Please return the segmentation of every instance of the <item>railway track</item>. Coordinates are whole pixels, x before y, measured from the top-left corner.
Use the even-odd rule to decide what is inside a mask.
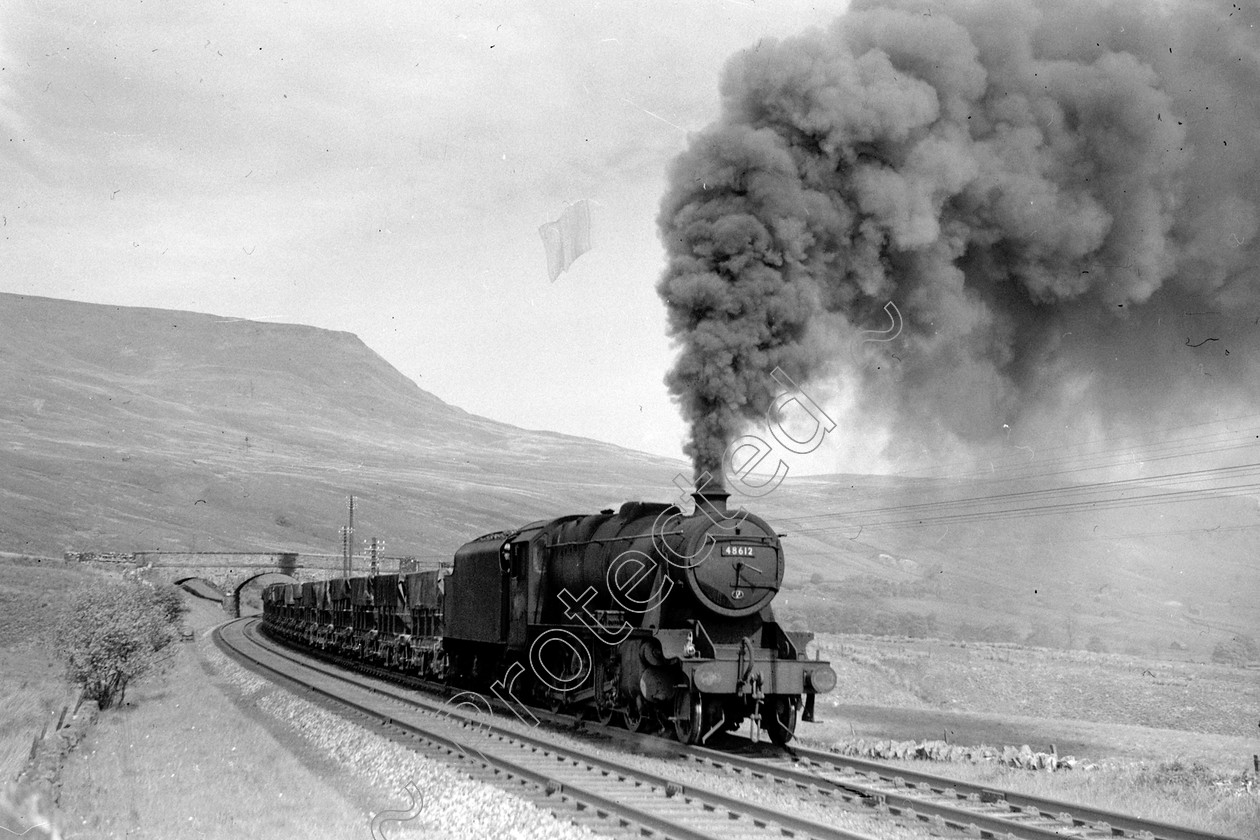
[[[643,836],[692,840],[735,840],[776,837],[813,838],[820,840],[868,840],[872,838],[756,804],[745,802],[662,775],[650,773],[606,757],[595,757],[501,725],[488,716],[375,683],[364,677],[300,657],[259,636],[255,619],[240,619],[215,630],[214,640],[226,654],[345,714],[376,725],[377,730],[417,751],[451,764],[473,776],[531,800],[560,817],[613,836]]]
[[[978,803],[988,806],[988,810],[1017,820],[1050,821],[1059,826],[1069,825],[1088,834],[1162,840],[1231,840],[1223,835],[1186,828],[1162,822],[1052,799],[958,782],[929,774],[890,768],[873,762],[843,758],[819,750],[795,750],[802,761],[827,773],[840,773],[872,780],[884,792],[880,794],[887,803],[899,799],[898,791],[913,791],[946,805],[956,802]]]
[[[839,797],[851,803],[859,803],[939,829],[949,829],[984,838],[1015,838],[1029,840],[1070,837],[1085,838],[1126,837],[1138,840],[1236,840],[1225,836],[1067,802],[960,782],[939,776],[896,768],[878,762],[854,759],[812,749],[794,748],[784,757],[754,758],[698,747],[679,750],[696,763]]]
[[[764,745],[760,748],[732,737],[738,748],[721,751],[699,746],[690,747],[664,738],[654,740],[653,754],[684,759],[697,768],[733,774],[777,789],[793,791],[799,798],[875,809],[936,834],[955,832],[974,837],[1025,840],[1074,837],[1090,840],[1105,837],[1125,837],[1137,840],[1236,840],[1225,836],[1076,804],[960,782],[928,773],[897,768],[883,763],[798,747],[786,751]],[[584,728],[636,748],[648,737],[593,722],[584,722]],[[396,679],[400,676],[371,665],[335,657],[324,657],[378,678]],[[572,717],[533,709],[538,719],[559,724],[573,724]],[[812,834],[806,828],[787,827],[773,836],[853,836]],[[728,815],[749,807],[745,803],[723,798]],[[403,678],[411,686],[431,690],[444,687],[413,678]],[[684,789],[680,782],[655,779],[666,791]],[[720,837],[735,837],[728,822]],[[504,711],[508,707],[491,700]],[[641,774],[646,784],[650,774]]]

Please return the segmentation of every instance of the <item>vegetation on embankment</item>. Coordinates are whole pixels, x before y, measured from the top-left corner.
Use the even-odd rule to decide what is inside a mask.
[[[18,555],[0,556],[0,614],[5,618],[0,624],[0,671],[6,676],[0,683],[0,783],[12,780],[28,759],[33,740],[55,724],[63,708],[74,705],[78,693],[66,680],[63,666],[55,654],[49,632],[50,620],[64,610],[66,593],[89,583],[109,580],[104,573],[56,559]]]

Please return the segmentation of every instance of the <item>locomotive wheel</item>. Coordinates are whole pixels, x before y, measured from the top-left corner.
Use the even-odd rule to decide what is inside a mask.
[[[655,724],[652,713],[644,709],[644,702],[641,696],[636,692],[630,699],[622,713],[622,719],[627,730],[638,733],[646,733],[654,730]]]
[[[592,710],[591,715],[594,721],[603,726],[608,726],[612,721],[614,714],[614,709],[610,706],[595,706]]]
[[[790,697],[780,696],[774,699],[773,703],[768,704],[763,714],[764,720],[764,730],[776,746],[785,746],[793,738],[797,720],[797,707]]]
[[[676,698],[674,720],[675,734],[679,742],[689,745],[698,743],[703,735],[703,705],[700,692],[693,690],[679,693]]]

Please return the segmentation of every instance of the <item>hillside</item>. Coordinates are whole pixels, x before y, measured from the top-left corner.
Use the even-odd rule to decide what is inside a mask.
[[[661,495],[683,464],[588,440],[525,430],[473,416],[424,392],[350,334],[295,325],[267,324],[193,313],[104,306],[0,293],[0,433],[2,437],[0,549],[58,556],[65,549],[287,550],[340,553],[338,529],[345,521],[346,496],[357,496],[356,538],[382,537],[389,555],[449,555],[460,543],[486,529],[619,503],[627,498]]]
[[[357,496],[356,538],[382,537],[387,555],[444,558],[469,537],[504,526],[611,506],[632,498],[675,498],[672,480],[687,465],[585,439],[522,429],[478,417],[446,404],[403,376],[352,335],[297,325],[267,324],[192,313],[104,306],[0,294],[0,500],[0,550],[57,556],[64,550],[282,550],[337,554],[347,495]],[[746,503],[787,535],[788,575],[778,609],[792,623],[821,631],[891,633],[1206,658],[1215,644],[1237,633],[1260,635],[1260,509],[1255,495],[1210,494],[1155,504],[1115,505],[1102,496],[1079,496],[1059,477],[936,479],[908,477],[794,475],[772,494]],[[992,516],[996,504],[958,501],[1011,495],[1048,508],[1030,516]],[[1149,485],[1124,486],[1123,493],[1139,495],[1161,489],[1154,477]],[[1062,498],[1104,501],[1058,510]]]
[[[816,476],[799,478],[757,507],[787,535],[783,543],[791,551],[794,587],[780,598],[781,612],[807,617],[813,630],[902,634],[1206,660],[1216,644],[1239,634],[1260,636],[1260,510],[1255,494],[1210,493],[1132,504],[1127,497],[1167,494],[1167,484],[1154,478],[1082,496],[1079,478],[1070,483],[1046,478],[950,481],[907,477]],[[1006,515],[991,512],[1031,507],[1032,512]],[[1084,498],[1078,505],[1061,511],[1060,506]]]

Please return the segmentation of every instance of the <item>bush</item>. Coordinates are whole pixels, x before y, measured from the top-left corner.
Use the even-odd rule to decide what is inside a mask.
[[[168,584],[164,584],[155,587],[153,593],[154,600],[164,613],[168,622],[174,624],[189,610],[180,587]]]
[[[1160,763],[1157,769],[1144,769],[1138,773],[1136,779],[1138,783],[1153,787],[1166,787],[1180,789],[1212,786],[1218,779],[1218,774],[1205,764],[1195,761],[1189,764],[1178,759],[1173,761]]]
[[[176,624],[184,609],[178,592],[171,587],[156,588],[142,583],[125,582],[96,584],[71,594],[67,611],[56,623],[54,644],[60,656],[65,660],[69,679],[82,688],[85,699],[95,700],[103,710],[122,701],[128,684],[167,665],[170,657],[162,652],[176,637]]]
[[[1217,644],[1212,652],[1212,661],[1216,663],[1241,666],[1260,658],[1260,651],[1254,638],[1243,634]]]

